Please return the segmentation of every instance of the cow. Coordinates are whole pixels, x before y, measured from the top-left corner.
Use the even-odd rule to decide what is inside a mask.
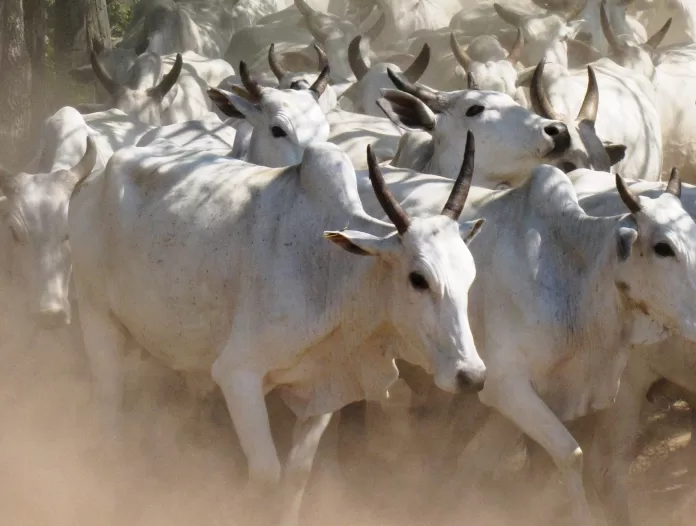
[[[245,62],[241,61],[239,70],[244,89],[237,87],[231,92],[211,87],[207,92],[211,99],[226,116],[248,120],[248,126],[237,130],[232,155],[251,163],[272,167],[288,166],[299,163],[306,147],[313,143],[326,141],[329,134],[329,124],[318,102],[328,83],[329,65],[325,66],[316,81],[306,90],[282,90],[261,86],[252,78]]]
[[[611,59],[648,80],[654,88],[656,106],[660,121],[663,152],[663,175],[667,175],[666,170],[673,166],[679,166],[683,181],[696,184],[696,120],[692,116],[694,109],[694,99],[682,95],[696,90],[696,46],[673,46],[661,50],[657,48],[669,32],[673,19],[668,19],[656,33],[644,43],[640,44],[628,38],[617,36],[608,18],[603,4],[601,9],[602,25],[609,43]]]
[[[611,406],[631,347],[659,342],[674,334],[692,341],[696,338],[696,311],[693,299],[696,292],[696,224],[679,201],[680,183],[676,176],[656,198],[636,197],[618,174],[614,179],[622,205],[620,215],[608,217],[588,216],[579,204],[574,186],[563,172],[546,164],[535,169],[523,186],[502,192],[472,191],[462,217],[484,217],[489,224],[470,246],[479,273],[470,295],[472,328],[488,370],[486,383],[478,398],[507,418],[550,454],[572,498],[574,523],[594,524],[582,487],[582,449],[562,424]],[[437,200],[452,187],[445,179],[430,175],[406,180],[398,170],[384,172],[394,196],[411,215],[429,214]],[[367,195],[365,178],[359,174],[360,193],[367,211],[374,213],[379,205]]]
[[[74,186],[78,180],[89,175],[97,164],[98,156],[97,146],[91,137],[82,135],[82,141],[70,135],[67,139],[77,151],[68,153],[63,146],[61,154],[55,156],[48,170],[38,173],[10,172],[0,167],[0,190],[4,198],[0,203],[0,220],[2,228],[10,231],[12,241],[9,252],[11,259],[10,266],[14,283],[21,283],[29,298],[29,316],[36,325],[45,329],[55,329],[71,323],[71,307],[69,296],[71,265],[67,228],[68,201]],[[44,132],[49,131],[51,126],[57,123],[64,129],[71,123],[59,122],[61,117],[71,117],[64,112],[44,125]],[[74,157],[80,150],[84,153],[76,164],[65,164],[66,157]]]
[[[451,92],[439,92],[410,82],[398,73],[388,70],[388,74],[398,90],[384,90],[378,104],[393,123],[409,132],[401,138],[395,157],[390,163],[394,166],[451,178],[457,177],[456,160],[463,154],[461,136],[470,129],[479,137],[478,161],[475,176],[475,184],[489,188],[518,186],[527,176],[529,172],[540,163],[553,162],[564,154],[570,145],[570,134],[565,124],[537,116],[515,102],[507,95],[490,91],[466,90]]]
[[[297,524],[299,507],[317,445],[332,413],[351,401],[382,395],[397,376],[393,358],[400,355],[433,373],[437,385],[446,390],[480,390],[485,384],[485,366],[479,358],[468,325],[467,294],[476,273],[467,246],[481,230],[482,221],[458,222],[473,177],[473,140],[471,136],[458,179],[440,214],[427,218],[408,217],[388,191],[373,153],[368,149],[369,174],[389,222],[374,219],[362,210],[353,167],[337,146],[324,144],[308,147],[299,166],[271,169],[200,152],[191,152],[160,140],[148,147],[122,149],[111,158],[105,170],[77,183],[69,204],[69,232],[73,253],[74,279],[85,346],[91,364],[97,405],[107,428],[118,431],[123,387],[122,354],[130,338],[172,369],[209,376],[221,388],[249,465],[249,494],[278,486],[282,471],[270,431],[264,396],[275,388],[297,416],[292,450],[285,466],[283,524]],[[348,226],[359,229],[326,231],[322,229]]]
[[[137,146],[146,146],[157,140],[164,139],[188,149],[195,150],[212,151],[224,155],[229,154],[234,147],[235,137],[235,130],[224,122],[214,113],[210,112],[201,119],[168,125],[153,129],[144,134],[137,142]]]

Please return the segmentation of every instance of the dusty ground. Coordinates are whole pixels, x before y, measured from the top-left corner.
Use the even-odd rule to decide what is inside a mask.
[[[235,497],[244,477],[245,466],[224,408],[218,400],[199,414],[188,401],[182,384],[173,376],[150,375],[138,381],[150,386],[153,396],[143,396],[135,383],[127,400],[129,416],[125,440],[102,440],[95,431],[89,404],[89,384],[83,357],[72,349],[57,350],[55,334],[32,340],[32,350],[12,351],[3,346],[0,376],[0,524],[70,526],[247,525],[235,505]],[[458,487],[443,488],[425,460],[399,442],[393,445],[399,462],[378,462],[374,457],[346,459],[349,484],[338,476],[325,450],[307,497],[306,520],[309,525],[415,526],[428,524],[498,526],[511,523],[522,524],[519,514],[543,506],[533,494],[504,492],[460,495]],[[642,442],[642,452],[633,469],[633,504],[643,524],[654,524],[657,517],[662,526],[692,526],[696,505],[694,453],[686,447],[689,437],[687,413],[678,407],[668,412],[654,412],[647,423]],[[275,421],[288,421],[282,410],[273,413]],[[433,430],[429,446],[437,448],[439,436]],[[279,442],[288,446],[280,425]]]

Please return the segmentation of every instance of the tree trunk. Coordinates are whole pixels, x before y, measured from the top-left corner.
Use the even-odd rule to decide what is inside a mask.
[[[87,42],[91,43],[93,40],[97,40],[107,49],[111,49],[111,33],[108,15],[107,4],[106,0],[81,0],[85,3],[85,8],[87,24]]]
[[[31,72],[29,55],[26,48],[24,29],[24,21],[22,0],[0,0],[0,84],[3,92],[0,98],[0,159],[10,167],[19,167],[25,160],[25,156],[28,152],[28,134],[31,118],[30,92],[31,86]]]
[[[92,48],[92,41],[97,40],[106,48],[111,48],[111,35],[106,0],[55,0],[54,15],[55,41],[55,48],[57,61],[62,61],[62,69],[67,70],[77,66],[82,66],[88,62],[88,54]]]
[[[31,60],[32,89],[31,93],[32,115],[32,124],[31,129],[32,137],[36,137],[48,109],[45,68],[46,46],[46,0],[24,0],[24,14],[27,49]]]

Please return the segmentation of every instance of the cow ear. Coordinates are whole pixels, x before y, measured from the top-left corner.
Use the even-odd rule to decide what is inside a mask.
[[[617,237],[617,253],[620,261],[625,261],[631,256],[633,245],[638,237],[638,232],[634,227],[623,226],[618,228]]]
[[[260,107],[251,100],[251,96],[245,97],[239,93],[241,89],[234,86],[234,93],[216,88],[208,88],[208,95],[211,100],[226,116],[242,119],[248,119],[253,120],[253,118],[260,114]]]
[[[610,160],[610,166],[613,166],[618,163],[624,159],[627,147],[622,144],[604,143],[604,147],[608,156]]]
[[[485,219],[481,218],[473,221],[463,222],[459,225],[460,234],[464,242],[468,244],[477,236],[481,228],[485,222]]]
[[[363,256],[385,256],[394,251],[398,242],[398,237],[393,235],[382,238],[358,231],[346,230],[340,231],[325,231],[323,235],[327,240],[337,245],[350,253]]]
[[[430,131],[434,129],[436,124],[436,115],[423,101],[409,94],[399,90],[381,89],[382,97],[375,102],[389,119],[397,126],[409,131]]]

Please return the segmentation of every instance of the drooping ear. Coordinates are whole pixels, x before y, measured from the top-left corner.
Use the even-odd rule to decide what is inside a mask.
[[[337,245],[350,253],[363,256],[384,256],[394,251],[398,243],[398,236],[392,235],[382,238],[358,231],[346,230],[340,231],[326,231],[322,234],[327,240]]]
[[[480,219],[460,223],[459,228],[461,237],[466,244],[469,244],[479,233],[481,228],[485,222],[485,219],[479,218]]]
[[[399,90],[385,89],[381,89],[382,97],[375,102],[389,119],[397,126],[410,131],[429,131],[434,129],[436,124],[436,117],[434,112],[422,101],[414,96]]]
[[[624,159],[627,147],[622,144],[617,144],[604,142],[604,146],[607,154],[608,154],[610,161],[610,167],[618,163]]]
[[[208,88],[208,95],[211,100],[226,116],[241,119],[251,119],[260,114],[261,110],[258,104],[254,103],[248,93],[241,88],[234,86],[231,88],[234,92],[227,91],[216,88]]]
[[[638,237],[638,232],[635,228],[627,226],[623,226],[618,228],[617,239],[617,253],[620,261],[626,261],[630,256],[632,252],[632,247]]]

